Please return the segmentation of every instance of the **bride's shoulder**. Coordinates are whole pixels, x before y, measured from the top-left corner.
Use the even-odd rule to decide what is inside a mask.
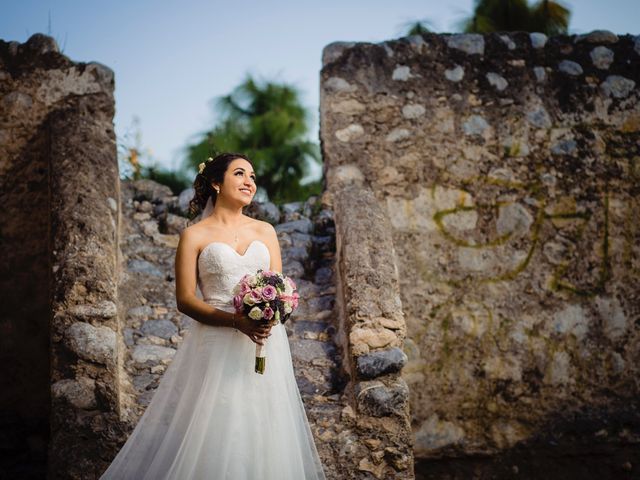
[[[202,229],[202,228],[199,223],[195,223],[195,224],[190,225],[183,229],[180,233],[181,237],[191,237],[199,234]]]
[[[255,227],[255,232],[256,236],[262,240],[271,249],[279,249],[279,244],[277,232],[272,224],[266,221],[260,220],[256,220]]]
[[[275,230],[274,227],[268,222],[262,220],[256,219],[252,219],[253,221],[251,224],[256,231],[256,233],[264,234],[269,235],[273,232],[274,234]]]
[[[206,230],[204,226],[199,223],[195,223],[183,229],[180,234],[180,242],[186,244],[192,245],[196,245],[200,242],[202,238],[206,236]]]

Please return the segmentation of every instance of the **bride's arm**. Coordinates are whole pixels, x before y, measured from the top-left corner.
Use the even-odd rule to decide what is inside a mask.
[[[189,227],[181,232],[175,258],[176,302],[178,310],[199,322],[214,326],[237,327],[236,323],[240,320],[236,314],[212,307],[200,299],[196,295],[198,245],[197,236]]]

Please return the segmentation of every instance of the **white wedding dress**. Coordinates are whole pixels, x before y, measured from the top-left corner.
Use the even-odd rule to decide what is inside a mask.
[[[163,377],[149,405],[130,436],[101,479],[164,480],[281,480],[326,479],[295,379],[287,334],[283,324],[275,325],[265,343],[266,365],[264,375],[254,372],[255,342],[235,328],[210,326],[194,321]],[[269,250],[261,240],[254,240],[243,255],[224,242],[212,242],[203,249],[198,259],[198,285],[206,303],[229,312],[233,312],[232,289],[242,276],[270,266]]]

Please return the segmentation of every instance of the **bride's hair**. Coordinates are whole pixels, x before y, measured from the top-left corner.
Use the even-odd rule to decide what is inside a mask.
[[[239,153],[229,152],[224,152],[211,159],[204,162],[204,168],[201,168],[201,172],[196,175],[193,185],[195,191],[194,196],[189,203],[189,213],[192,218],[202,211],[207,201],[211,196],[212,204],[215,205],[217,194],[215,190],[212,186],[213,181],[222,185],[224,176],[229,164],[235,159],[242,158],[252,163],[250,159],[245,155]]]

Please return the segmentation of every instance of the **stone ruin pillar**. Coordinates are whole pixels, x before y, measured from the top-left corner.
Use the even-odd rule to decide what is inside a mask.
[[[2,216],[2,249],[12,252],[11,260],[19,262],[11,269],[3,267],[2,281],[7,287],[15,278],[8,306],[10,316],[2,324],[6,343],[19,346],[10,351],[18,362],[18,384],[13,393],[29,404],[32,391],[37,391],[38,401],[32,416],[51,428],[48,443],[48,478],[85,478],[98,476],[105,466],[99,459],[112,457],[109,449],[117,435],[119,414],[117,344],[119,328],[116,303],[119,207],[119,181],[114,128],[114,75],[110,69],[98,63],[75,63],[60,53],[54,39],[36,33],[24,43],[0,41],[0,126],[2,201],[7,207]],[[26,361],[21,346],[35,338]],[[20,401],[2,406],[8,412],[20,410]],[[44,450],[47,440],[45,435],[39,437],[40,450]],[[27,464],[31,453],[20,452]]]

